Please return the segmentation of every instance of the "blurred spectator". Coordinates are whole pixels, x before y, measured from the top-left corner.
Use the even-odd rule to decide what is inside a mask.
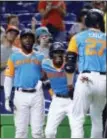
[[[1,49],[0,47],[1,51],[1,65],[0,70],[1,74],[0,72],[1,76],[1,85],[3,86],[4,79],[4,75],[3,75],[5,67],[6,67],[6,64],[9,57],[12,52],[12,50],[15,51],[14,47],[13,49],[12,46],[13,48],[13,43],[19,33],[19,31],[17,27],[13,26],[8,26],[7,31],[6,29],[5,37],[1,45],[0,44]]]
[[[104,11],[105,3],[106,5],[105,1],[94,1],[92,2],[93,8],[102,10],[103,11]]]
[[[5,36],[5,30],[1,25],[0,27],[0,44],[2,44]]]
[[[51,38],[51,34],[49,32],[48,28],[44,27],[41,27],[37,28],[35,32],[38,45],[33,47],[35,48],[34,49],[41,53],[46,57],[48,57],[49,52],[49,48],[52,40]]]
[[[42,26],[46,26],[49,30],[49,31],[52,35],[54,40],[56,41],[60,41],[61,42],[66,40],[65,26],[63,21],[64,17],[66,14],[66,6],[64,2],[62,1],[40,1],[38,5],[38,9],[42,16]]]
[[[89,9],[83,8],[80,12],[78,16],[77,17],[77,23],[76,23],[73,25],[72,26],[69,32],[68,31],[69,36],[68,34],[68,39],[69,41],[74,34],[75,36],[75,34],[80,32],[81,31],[86,29],[85,22],[85,17]]]
[[[16,26],[18,28],[19,28],[19,24],[20,22],[18,16],[14,14],[10,14],[7,18],[7,27],[11,25]],[[14,42],[14,46],[18,48],[22,47],[21,46],[20,43],[19,35],[15,40]]]
[[[10,14],[7,18],[7,25],[12,25],[17,27],[18,29],[19,27],[19,20],[18,16],[14,14]]]

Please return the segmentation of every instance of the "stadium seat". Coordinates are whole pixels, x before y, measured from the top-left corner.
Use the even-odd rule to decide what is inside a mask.
[[[77,22],[71,21],[65,21],[64,24],[65,22],[66,31],[68,32],[72,26],[72,25],[76,23]]]
[[[64,19],[66,21],[76,21],[76,15],[73,13],[67,13]]]
[[[25,21],[30,22],[33,15],[32,13],[26,13],[22,14],[18,14],[19,18],[21,21]]]
[[[41,21],[41,14],[39,13],[35,13],[34,17],[35,17],[37,21]]]
[[[38,1],[16,1],[18,2],[13,1],[11,2],[3,2],[3,4],[2,4],[4,8],[3,8],[5,12],[6,13],[2,15],[3,17],[0,16],[0,18],[2,22],[6,22],[6,18],[8,14],[13,14],[13,13],[18,15],[20,20],[20,23],[24,24],[25,27],[29,26],[30,28],[31,20],[32,16],[35,17],[38,22],[38,23],[37,27],[39,25],[41,21],[41,16],[39,12],[38,14],[38,7],[37,9]],[[67,9],[67,13],[65,19],[64,19],[66,26],[67,32],[71,26],[70,24],[72,24],[67,22],[75,22],[76,20],[76,14],[82,6],[83,4],[83,2],[75,2],[75,3],[70,1],[66,1]],[[78,5],[79,3],[79,7]]]

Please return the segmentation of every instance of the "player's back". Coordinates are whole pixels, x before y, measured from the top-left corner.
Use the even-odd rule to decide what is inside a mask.
[[[79,59],[79,71],[90,70],[88,71],[104,72],[106,71],[106,34],[103,34],[105,33],[98,31],[100,30],[89,29],[80,33],[75,36],[78,49]]]

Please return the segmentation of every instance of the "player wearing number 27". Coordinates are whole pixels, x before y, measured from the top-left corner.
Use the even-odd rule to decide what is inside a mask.
[[[75,70],[77,58],[78,60],[78,68],[80,73],[77,80],[74,92],[74,97],[72,113],[72,138],[82,138],[84,137],[83,126],[85,118],[88,108],[90,108],[90,114],[92,122],[91,138],[101,138],[102,136],[102,112],[104,108],[106,100],[106,50],[107,52],[106,45],[106,34],[102,33],[104,32],[104,26],[103,15],[102,11],[95,9],[91,9],[88,13],[85,20],[88,29],[74,36],[71,40],[68,47],[67,58],[65,69],[67,74],[68,83],[68,85],[70,81]]]

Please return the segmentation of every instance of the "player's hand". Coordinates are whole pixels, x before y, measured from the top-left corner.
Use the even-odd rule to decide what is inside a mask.
[[[5,102],[5,109],[10,112],[11,112],[10,103],[9,99],[6,99]]]
[[[87,82],[88,83],[92,83],[93,85],[93,83],[87,76],[83,76],[79,79],[83,82],[81,83]]]
[[[69,90],[73,89],[74,88],[72,84],[70,85],[68,85]]]
[[[88,77],[84,76],[83,75],[80,79],[83,83],[88,81]]]

